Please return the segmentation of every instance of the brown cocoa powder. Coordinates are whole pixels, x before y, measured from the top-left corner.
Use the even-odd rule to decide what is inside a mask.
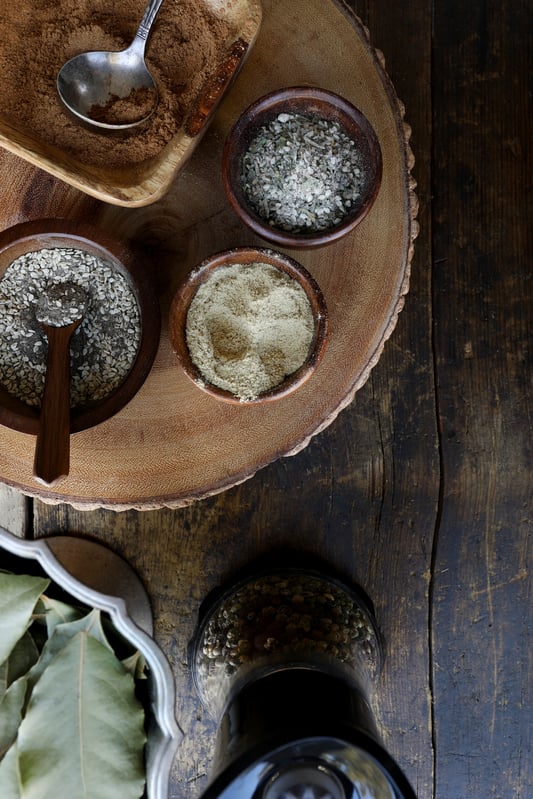
[[[149,116],[157,102],[157,91],[144,87],[139,89],[133,89],[128,96],[123,97],[113,94],[104,105],[92,105],[88,112],[89,119],[99,122],[116,125],[124,125],[135,124]]]
[[[56,91],[56,77],[63,63],[74,55],[87,50],[122,50],[131,43],[145,9],[145,0],[46,0],[35,3],[24,0],[21,4],[6,4],[0,19],[0,73],[2,77],[0,88],[0,116],[5,122],[34,139],[59,148],[85,165],[112,169],[145,161],[158,155],[180,128],[188,111],[205,83],[224,59],[224,54],[234,37],[231,21],[224,18],[204,0],[166,0],[154,24],[146,53],[147,64],[158,86],[159,100],[157,110],[141,129],[117,136],[85,129],[64,110]]]

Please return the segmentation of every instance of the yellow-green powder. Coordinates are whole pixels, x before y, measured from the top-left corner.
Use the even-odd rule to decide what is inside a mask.
[[[230,392],[243,401],[251,400],[280,384],[286,376],[296,371],[306,361],[314,335],[314,320],[311,305],[303,288],[288,275],[270,264],[257,262],[250,264],[236,264],[217,268],[201,286],[193,299],[187,316],[186,329],[187,344],[191,358],[207,382]]]

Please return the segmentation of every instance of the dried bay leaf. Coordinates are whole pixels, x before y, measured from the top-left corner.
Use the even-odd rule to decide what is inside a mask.
[[[105,647],[112,651],[102,626],[101,614],[99,610],[94,609],[82,617],[76,620],[54,625],[52,634],[43,647],[40,657],[29,673],[29,681],[31,690],[49,664],[74,636],[81,632],[85,632],[97,640]]]
[[[75,621],[86,615],[87,611],[75,606],[51,598],[43,594],[40,600],[49,637],[53,634],[55,627],[59,624],[67,623]]]
[[[46,589],[50,583],[50,579],[23,575],[16,575],[5,572],[0,572],[0,614],[1,624],[0,647],[0,664],[4,663],[17,642],[23,635],[31,623],[33,611],[40,596]]]
[[[22,713],[26,695],[27,685],[27,676],[23,676],[13,682],[6,691],[0,703],[0,761],[2,759],[13,743],[17,735],[17,731],[22,719]]]
[[[3,759],[0,763],[0,796],[4,799],[22,799],[21,794],[20,783],[18,769],[18,753],[16,741],[11,747]]]
[[[146,674],[147,665],[145,657],[141,652],[137,650],[130,656],[121,660],[123,667],[137,680],[143,680],[147,679],[147,672]]]
[[[144,788],[144,711],[135,696],[134,681],[109,649],[85,631],[80,631],[66,644],[49,664],[34,688],[26,715],[19,728],[17,742],[21,795],[33,799],[64,796],[75,799],[140,799]]]
[[[15,645],[9,656],[0,667],[0,701],[11,684],[20,677],[24,675],[32,668],[39,658],[39,652],[37,647],[31,634],[27,631],[19,640]]]

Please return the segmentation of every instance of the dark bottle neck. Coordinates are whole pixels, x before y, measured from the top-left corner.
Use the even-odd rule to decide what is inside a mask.
[[[342,679],[322,672],[303,668],[294,668],[277,672],[259,679],[243,688],[231,701],[224,715],[219,728],[214,768],[215,773],[247,752],[264,752],[294,740],[315,736],[327,736],[342,737],[355,731],[362,732],[375,740],[379,740],[370,708],[363,695]]]

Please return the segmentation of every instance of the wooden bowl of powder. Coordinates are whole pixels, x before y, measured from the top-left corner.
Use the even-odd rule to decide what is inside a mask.
[[[212,120],[219,103],[230,88],[248,56],[258,35],[262,14],[261,0],[184,0],[163,3],[155,21],[146,50],[147,65],[157,84],[159,97],[157,108],[146,123],[121,134],[87,127],[65,109],[58,94],[56,82],[59,71],[67,60],[83,52],[95,50],[120,51],[130,45],[145,9],[146,0],[127,0],[111,4],[106,0],[62,0],[56,3],[24,0],[20,3],[4,3],[0,17],[2,80],[0,84],[0,146],[93,197],[119,206],[134,207],[148,205],[164,196],[197,146]]]
[[[79,285],[88,295],[88,305],[84,318],[71,340],[71,432],[77,432],[101,423],[115,414],[134,397],[149,373],[158,348],[160,335],[160,312],[158,298],[143,264],[131,247],[84,223],[54,219],[41,219],[22,223],[0,232],[0,424],[23,433],[38,434],[40,403],[46,368],[46,337],[35,316],[37,300],[45,287],[69,282]]]
[[[231,206],[240,219],[257,234],[268,241],[284,247],[308,248],[326,245],[348,234],[363,220],[370,210],[379,192],[382,174],[382,157],[380,145],[374,130],[364,114],[341,96],[321,88],[299,86],[280,89],[258,99],[247,108],[236,121],[225,142],[222,169],[225,190]]]
[[[175,352],[187,375],[202,389],[218,399],[237,404],[259,403],[278,399],[291,393],[309,379],[318,366],[325,349],[328,333],[328,320],[325,300],[318,284],[305,268],[288,256],[267,248],[240,247],[215,254],[193,269],[174,297],[171,306],[169,320],[169,336]]]

